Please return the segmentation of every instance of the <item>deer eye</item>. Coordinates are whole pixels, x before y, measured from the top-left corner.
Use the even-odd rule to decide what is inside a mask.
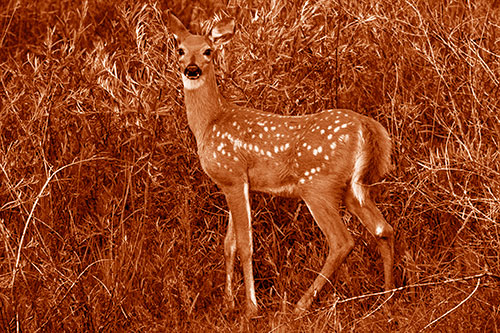
[[[184,49],[180,48],[177,50],[179,56],[183,56],[185,53]]]
[[[208,56],[210,56],[212,54],[212,50],[210,49],[206,49],[203,53],[203,55]]]

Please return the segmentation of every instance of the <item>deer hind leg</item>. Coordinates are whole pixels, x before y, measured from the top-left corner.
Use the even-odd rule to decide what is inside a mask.
[[[370,197],[366,194],[362,204],[353,192],[349,189],[346,196],[345,201],[348,210],[357,217],[361,222],[376,239],[381,256],[383,260],[384,269],[385,287],[386,291],[394,287],[393,275],[394,247],[394,240],[393,229],[386,221]]]
[[[236,243],[236,248],[239,254],[243,269],[246,294],[246,312],[249,317],[256,315],[258,310],[255,292],[252,262],[253,247],[252,242],[251,217],[249,198],[248,183],[244,183],[229,187],[223,189],[230,211],[230,224],[228,230],[229,233],[233,228],[233,237],[230,232],[226,238],[225,244],[226,252],[226,260],[230,259],[226,264],[226,268],[228,273],[227,278],[232,280],[232,270],[234,263],[234,243]],[[226,292],[229,291],[232,295],[232,287],[227,287]]]
[[[319,292],[334,272],[346,258],[354,246],[354,242],[352,237],[346,227],[343,223],[339,215],[338,209],[334,204],[335,200],[328,202],[323,199],[318,199],[319,195],[310,198],[306,197],[304,199],[314,219],[326,237],[329,245],[329,252],[324,265],[321,271],[313,283],[296,305],[295,313],[300,314],[304,312],[310,305]]]
[[[226,303],[228,307],[232,310],[235,306],[232,284],[234,273],[234,265],[236,250],[236,238],[232,216],[231,212],[230,212],[227,232],[224,243],[224,247],[226,267],[226,284],[225,289]]]

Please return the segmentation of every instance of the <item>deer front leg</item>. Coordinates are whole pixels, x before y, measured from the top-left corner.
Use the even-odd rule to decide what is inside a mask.
[[[236,249],[236,239],[233,222],[232,215],[230,211],[228,226],[224,244],[225,257],[226,267],[226,284],[225,289],[226,303],[229,309],[234,309],[235,305],[232,284],[234,273],[234,264]]]
[[[251,222],[251,213],[249,199],[249,187],[247,182],[229,187],[223,189],[229,207],[232,225],[234,229],[234,235],[236,239],[236,247],[238,251],[243,268],[246,296],[246,313],[248,317],[252,317],[256,315],[258,311],[257,303],[255,293],[254,281],[252,265],[252,256],[253,252]],[[226,267],[229,267],[231,263],[229,262]]]

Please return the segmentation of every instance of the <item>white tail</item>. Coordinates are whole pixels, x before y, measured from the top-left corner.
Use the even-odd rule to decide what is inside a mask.
[[[374,120],[349,110],[329,110],[314,114],[301,116],[283,116],[238,106],[225,101],[218,91],[212,59],[214,49],[229,40],[234,33],[234,20],[221,21],[205,36],[191,34],[176,17],[171,16],[169,26],[177,41],[188,123],[197,140],[199,158],[203,169],[225,194],[229,209],[229,223],[225,243],[225,252],[227,279],[226,294],[229,305],[234,308],[234,299],[232,287],[235,253],[237,248],[243,266],[246,295],[247,314],[252,317],[257,311],[252,268],[252,250],[251,213],[249,201],[249,190],[253,190],[300,198],[304,200],[314,219],[327,238],[330,249],[324,266],[316,279],[297,304],[296,311],[300,313],[308,308],[327,280],[343,261],[354,246],[354,241],[339,216],[339,204],[343,201],[351,213],[358,217],[376,239],[384,262],[385,289],[393,287],[393,229],[385,220],[370,197],[368,186],[380,180],[390,167],[391,141],[385,129]]]

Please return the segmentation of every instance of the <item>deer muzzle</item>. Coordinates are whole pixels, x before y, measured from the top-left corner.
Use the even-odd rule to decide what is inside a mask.
[[[187,66],[184,71],[184,75],[188,78],[192,80],[198,79],[201,75],[202,74],[202,70],[196,65],[195,64],[191,64]]]

